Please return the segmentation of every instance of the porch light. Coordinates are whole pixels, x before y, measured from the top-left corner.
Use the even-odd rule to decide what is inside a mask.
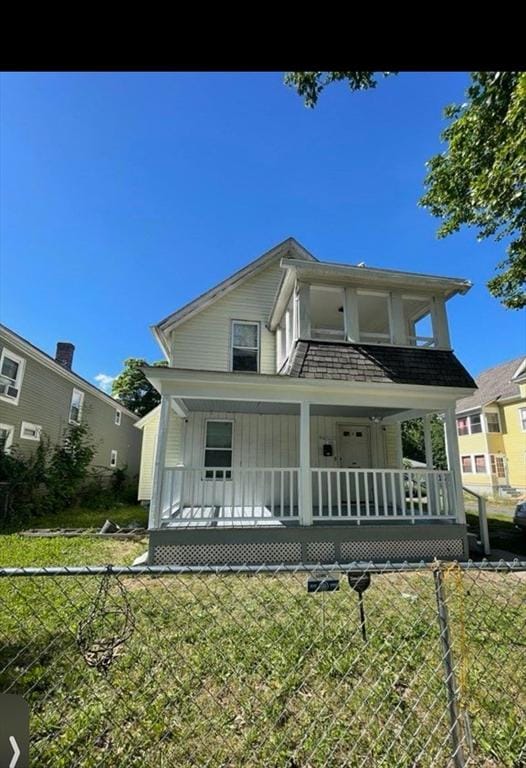
[[[381,418],[383,417],[375,416],[370,416],[369,419],[370,422],[375,423],[381,423],[383,419]]]

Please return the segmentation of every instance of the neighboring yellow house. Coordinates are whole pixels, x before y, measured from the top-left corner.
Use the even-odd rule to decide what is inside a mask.
[[[526,358],[520,357],[485,371],[476,378],[478,389],[474,394],[459,401],[456,409],[458,442],[461,461],[463,485],[471,490],[487,495],[519,496],[526,491]]]

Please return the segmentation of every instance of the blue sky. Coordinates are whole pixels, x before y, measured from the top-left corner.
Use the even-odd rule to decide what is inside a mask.
[[[75,370],[87,379],[118,374],[126,357],[162,358],[148,327],[291,234],[320,259],[465,277],[476,283],[471,292],[448,303],[454,349],[472,373],[525,352],[525,314],[503,309],[484,287],[504,249],[503,244],[478,243],[473,232],[464,231],[442,241],[436,238],[437,221],[417,205],[425,172],[424,161],[440,149],[439,134],[444,125],[442,107],[462,99],[469,78],[463,73],[409,73],[380,82],[376,90],[351,95],[343,84],[328,88],[315,110],[307,110],[296,93],[282,84],[282,73],[7,73],[1,77],[0,151],[1,231],[0,315],[3,322],[52,355],[58,339],[75,343]]]

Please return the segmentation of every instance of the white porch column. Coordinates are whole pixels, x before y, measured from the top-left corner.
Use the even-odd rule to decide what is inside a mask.
[[[431,435],[431,416],[427,413],[423,418],[424,440],[426,465],[428,469],[433,469],[433,455]]]
[[[276,330],[276,357],[277,371],[280,371],[283,361],[283,334],[281,326],[278,326]]]
[[[310,301],[310,285],[306,283],[300,282],[299,285],[298,297],[299,305],[299,339],[310,339],[311,335]]]
[[[450,349],[451,345],[448,326],[448,321],[446,312],[444,299],[442,297],[434,296],[431,303],[431,318],[434,338],[436,346],[443,348]]]
[[[396,345],[408,345],[408,340],[404,318],[402,298],[401,294],[393,291],[390,295],[391,321],[391,333],[392,343]]]
[[[301,402],[300,406],[299,455],[299,520],[301,525],[307,526],[312,525],[312,485],[310,461],[310,403],[306,402]]]
[[[150,504],[148,528],[160,528],[162,493],[162,486],[165,463],[171,397],[167,395],[162,395],[161,400],[160,414],[156,444],[152,483],[152,492]]]
[[[396,457],[396,461],[398,469],[403,469],[403,452],[402,433],[401,426],[402,422],[399,421],[394,424],[395,433]]]
[[[455,408],[450,408],[445,411],[444,418],[445,442],[448,468],[452,475],[455,498],[457,505],[457,521],[460,523],[465,523],[465,515],[460,462],[456,425]]]
[[[346,287],[344,293],[345,298],[344,305],[344,313],[345,335],[346,340],[350,342],[359,342],[360,338],[359,325],[359,319],[356,288]]]
[[[287,357],[290,353],[292,342],[291,314],[290,310],[288,308],[285,313],[285,357]]]

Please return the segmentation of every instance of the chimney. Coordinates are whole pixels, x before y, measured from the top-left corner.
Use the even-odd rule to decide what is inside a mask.
[[[57,363],[66,369],[71,371],[72,367],[73,358],[75,347],[72,343],[66,342],[57,342],[55,359]]]

